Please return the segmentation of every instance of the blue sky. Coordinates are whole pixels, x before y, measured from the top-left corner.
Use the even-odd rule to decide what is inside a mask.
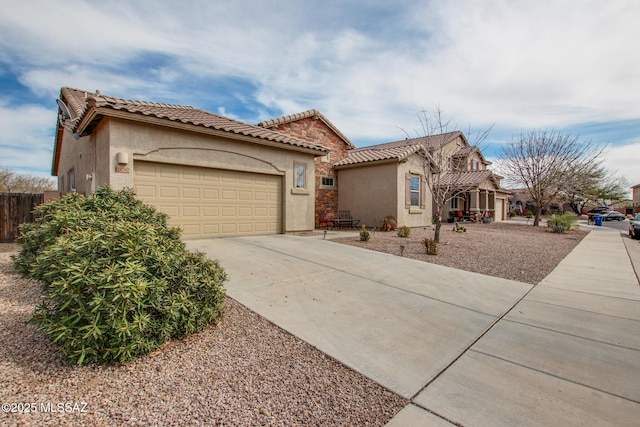
[[[419,132],[418,112],[439,109],[452,121],[449,130],[459,129],[472,135],[496,124],[482,147],[489,160],[495,157],[501,145],[520,134],[536,129],[553,129],[580,135],[583,140],[607,145],[606,166],[626,177],[631,185],[640,183],[640,78],[640,2],[632,0],[594,1],[508,1],[309,1],[305,0],[155,1],[17,1],[0,0],[0,166],[38,175],[49,175],[57,113],[56,99],[63,85],[124,98],[189,105],[252,123],[316,107],[358,146],[401,139]]]

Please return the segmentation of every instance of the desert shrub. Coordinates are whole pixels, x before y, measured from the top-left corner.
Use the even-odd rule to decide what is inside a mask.
[[[407,238],[410,236],[411,232],[411,228],[410,228],[407,226],[403,226],[397,229],[397,236],[403,238]]]
[[[360,241],[364,242],[368,242],[369,241],[371,236],[369,231],[367,230],[365,225],[362,225],[361,229],[360,230]]]
[[[425,238],[423,242],[425,246],[425,250],[426,254],[431,255],[437,255],[438,251],[438,241],[437,243],[434,239],[426,238]]]
[[[510,210],[508,214],[509,217],[512,218],[516,216],[516,211],[514,210]]]
[[[525,213],[525,216],[528,218],[532,218],[533,216],[533,212],[531,210],[527,210]]]
[[[553,232],[558,233],[566,233],[576,227],[577,217],[571,214],[565,214],[561,215],[555,215],[547,221],[547,225]]]
[[[42,302],[36,308],[32,321],[51,336],[66,357],[78,363],[116,363],[129,361],[158,348],[168,339],[181,338],[203,329],[221,316],[223,311],[225,273],[217,262],[206,259],[203,254],[189,252],[181,241],[179,230],[166,226],[166,216],[136,200],[131,190],[115,191],[108,188],[102,188],[92,196],[69,195],[42,207],[36,222],[25,227],[20,238],[23,249],[15,260],[16,268],[25,274],[42,281],[44,285]]]
[[[453,231],[461,233],[466,233],[466,227],[465,227],[461,225],[456,221],[454,225],[454,227]]]
[[[394,217],[390,215],[388,215],[383,218],[382,223],[382,230],[385,231],[391,231],[396,229],[397,225],[397,223]]]

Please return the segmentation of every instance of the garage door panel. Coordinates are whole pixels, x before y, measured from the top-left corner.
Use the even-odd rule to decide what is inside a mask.
[[[179,196],[180,191],[178,187],[176,186],[171,186],[159,185],[158,188],[159,192],[158,196],[160,197],[158,198],[166,198],[177,199]]]
[[[281,233],[282,209],[282,177],[269,175],[148,162],[136,161],[134,165],[134,181],[137,197],[155,206],[161,211],[170,215],[170,225],[182,226],[184,238]]]
[[[204,188],[203,191],[203,198],[208,199],[215,200],[219,199],[219,191],[218,189],[214,189]]]
[[[194,199],[198,200],[202,198],[201,189],[202,188],[186,187],[182,187],[182,197],[186,199]]]

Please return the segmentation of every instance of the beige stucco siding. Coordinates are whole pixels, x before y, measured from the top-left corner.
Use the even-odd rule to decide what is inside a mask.
[[[339,199],[338,204],[340,210],[349,210],[354,218],[359,219],[361,224],[369,227],[380,226],[383,217],[389,215],[397,216],[398,197],[397,186],[397,162],[360,167],[340,169],[338,173],[340,184],[338,195]]]
[[[63,176],[71,165],[75,165],[77,190],[89,194],[101,185],[109,184],[115,189],[134,188],[134,173],[136,161],[157,162],[272,175],[281,177],[282,207],[282,232],[303,231],[312,230],[314,226],[315,187],[314,172],[314,155],[287,149],[231,139],[153,124],[142,123],[107,117],[102,120],[92,135],[76,141],[69,133],[65,132],[58,171]],[[306,164],[306,189],[294,189],[294,164]],[[125,153],[128,158],[128,164],[117,164],[118,153]],[[85,174],[94,172],[93,183],[85,180]],[[82,159],[77,158],[82,152]]]
[[[87,180],[87,174],[93,173],[95,169],[96,155],[95,144],[93,141],[94,136],[87,136],[77,140],[68,132],[64,132],[58,167],[58,187],[60,191],[64,193],[72,191],[69,179],[69,173],[72,169],[75,176],[75,190],[81,194],[92,194],[94,186],[93,180]]]
[[[339,197],[339,210],[349,210],[354,218],[360,219],[360,223],[372,227],[379,227],[384,216],[391,215],[395,218],[399,226],[419,227],[431,224],[432,213],[431,208],[431,195],[427,186],[421,183],[424,187],[426,206],[422,209],[413,207],[407,209],[405,200],[406,188],[406,174],[409,173],[424,176],[422,163],[419,156],[415,155],[402,162],[395,161],[371,165],[362,165],[352,168],[342,168],[337,172],[340,180]]]

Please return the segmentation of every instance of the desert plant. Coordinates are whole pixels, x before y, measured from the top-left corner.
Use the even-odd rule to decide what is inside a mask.
[[[207,260],[203,254],[189,252],[180,240],[180,230],[166,226],[166,216],[136,200],[131,190],[115,191],[102,187],[92,196],[69,195],[41,207],[37,221],[23,227],[20,239],[23,249],[15,260],[16,268],[24,274],[43,282],[43,296],[31,319],[58,344],[66,357],[78,363],[116,363],[129,361],[158,348],[168,339],[181,338],[205,328],[222,315],[225,291],[222,285],[227,276],[217,261]]]
[[[438,251],[438,242],[433,239],[427,238],[425,238],[423,242],[425,246],[425,248],[426,254],[431,255],[437,255]]]
[[[509,217],[512,218],[516,216],[516,211],[514,210],[510,210],[508,214]]]
[[[531,218],[533,217],[533,212],[531,210],[527,210],[525,213],[525,216],[530,219]]]
[[[365,225],[362,225],[361,229],[360,230],[360,241],[364,242],[368,242],[369,241],[371,236],[369,231],[367,230]]]
[[[390,215],[383,217],[382,223],[382,227],[381,227],[383,231],[391,231],[396,229],[397,225],[397,223],[394,217]]]
[[[462,226],[456,221],[454,225],[455,225],[453,231],[461,233],[466,233],[466,227]]]
[[[397,236],[402,238],[406,238],[410,237],[411,232],[411,228],[407,226],[403,226],[397,229]]]
[[[553,232],[558,233],[566,233],[576,227],[577,217],[571,214],[565,214],[561,215],[555,215],[547,221],[547,225]]]

